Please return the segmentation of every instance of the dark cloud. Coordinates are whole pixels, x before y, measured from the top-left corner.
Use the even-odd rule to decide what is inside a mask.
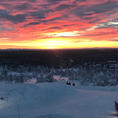
[[[26,14],[18,14],[14,16],[10,15],[6,18],[14,23],[18,23],[23,22],[26,20],[25,15]]]
[[[57,3],[62,1],[64,0],[47,0],[48,2],[53,3]]]
[[[112,1],[107,1],[107,2],[102,4],[96,5],[93,6],[88,8],[88,11],[93,11],[95,13],[101,13],[110,11],[116,8],[118,8],[117,3],[118,2]]]
[[[36,2],[38,0],[27,0],[30,2]]]
[[[76,0],[71,3],[72,4],[68,3],[71,1],[69,0],[63,0],[67,2],[65,3],[60,5],[55,9],[59,11],[60,10],[68,9],[72,8],[76,8],[77,7],[77,3],[84,2],[87,0]]]
[[[4,0],[0,0],[1,1],[5,2],[9,2],[9,0]],[[10,0],[11,1],[18,1],[16,0]]]
[[[4,17],[8,16],[9,13],[8,12],[4,10],[0,10],[0,17]]]
[[[24,27],[26,27],[32,25],[37,25],[41,23],[39,22],[32,22],[30,23],[29,23],[23,26]]]
[[[29,13],[31,14],[29,15],[37,19],[41,19],[45,18],[45,11],[41,10],[39,11]]]
[[[57,17],[47,20],[40,18],[42,19],[38,19],[40,20],[36,22],[31,22],[27,24],[26,24],[22,27],[26,27],[32,25],[37,25],[42,23],[47,24],[47,23],[55,21],[61,19],[63,17]],[[50,27],[52,28],[48,28],[51,29],[60,29],[60,27]]]
[[[32,6],[29,4],[25,4],[27,3],[24,4],[15,6],[16,9],[23,10],[30,9]]]
[[[48,29],[61,29],[61,27],[56,26],[55,27],[51,27]]]
[[[94,14],[106,13],[111,12],[111,11],[116,9],[117,7],[118,9],[117,3],[114,1],[110,1],[110,0],[106,2],[98,5],[89,6],[83,7],[85,6],[78,7],[74,12],[77,16],[81,18],[89,21],[90,20],[96,18],[94,21],[91,22],[95,22],[96,20],[96,23],[99,19],[98,15],[97,17],[95,16],[90,16]]]
[[[77,6],[75,5],[73,5],[63,4],[59,6],[55,9],[59,11],[60,10],[62,10],[72,8]]]
[[[8,3],[7,3],[0,3],[0,6],[7,7],[8,9],[9,5]]]
[[[20,14],[14,15],[10,15],[10,13],[4,10],[0,10],[0,18],[6,19],[14,23],[18,23],[23,22],[27,19],[26,18],[25,14]]]
[[[13,31],[13,27],[7,27],[2,24],[0,24],[0,33],[2,33],[4,31]]]
[[[0,2],[7,2],[9,0],[0,0]]]

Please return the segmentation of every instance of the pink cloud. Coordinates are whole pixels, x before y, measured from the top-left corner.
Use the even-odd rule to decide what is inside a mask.
[[[0,0],[0,25],[2,24],[1,28],[0,29],[0,37],[7,37],[9,42],[10,41],[33,41],[31,40],[50,38],[50,37],[45,36],[45,33],[56,32],[71,32],[76,31],[81,34],[80,35],[80,36],[71,37],[69,38],[77,39],[81,38],[83,39],[88,38],[92,40],[113,40],[111,39],[117,37],[117,29],[112,26],[107,25],[108,20],[109,21],[114,21],[116,17],[118,12],[117,11],[118,7],[116,4],[117,0],[82,0],[50,0],[19,0],[21,1],[15,0]],[[105,27],[96,28],[100,23],[104,23]],[[88,29],[91,29],[92,27],[93,29],[89,31]]]

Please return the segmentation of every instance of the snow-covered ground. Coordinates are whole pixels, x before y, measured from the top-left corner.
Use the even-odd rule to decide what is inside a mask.
[[[34,84],[18,84],[1,82],[0,85],[0,97],[1,97],[5,98],[0,100],[0,118],[118,118],[115,116],[114,101],[118,100],[117,93],[117,87],[110,87],[80,86],[79,84],[74,87],[72,86],[66,85],[65,82],[44,83]]]

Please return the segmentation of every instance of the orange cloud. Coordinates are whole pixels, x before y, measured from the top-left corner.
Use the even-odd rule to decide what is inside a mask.
[[[8,0],[0,0],[0,48],[28,48],[51,49],[70,48],[82,48],[105,47],[109,47],[113,48],[118,46],[118,40],[117,42],[118,37],[117,35],[118,31],[117,28],[118,24],[117,19],[118,21],[117,14],[118,8],[117,4],[118,0],[97,0],[99,1],[92,0],[88,0],[84,1],[80,0],[28,0],[19,0],[21,1],[15,0],[10,1]]]

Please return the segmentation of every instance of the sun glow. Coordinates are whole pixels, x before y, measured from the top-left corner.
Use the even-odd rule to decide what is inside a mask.
[[[46,35],[53,37],[68,37],[75,36],[79,36],[81,35],[77,32],[79,31],[74,31],[70,32],[60,32],[50,33],[46,33]]]
[[[37,46],[43,49],[53,49],[64,48],[66,44],[67,45],[70,45],[72,42],[68,40],[58,39],[46,39],[48,40],[44,39],[46,40],[41,40],[37,41]]]
[[[66,38],[62,37],[64,38],[49,39],[42,40],[38,40],[34,42],[32,42],[30,46],[41,49],[66,49],[81,48],[117,48],[118,46],[118,42],[106,41],[92,41],[89,39],[84,39],[84,40],[83,42],[81,38],[80,40],[82,41],[78,42],[75,42],[75,39],[70,39]]]
[[[55,40],[48,40],[43,42],[43,46],[44,45],[49,49],[56,49],[56,48],[61,46],[65,43],[67,42],[58,40],[53,39]]]
[[[55,37],[57,38],[41,39],[37,39],[33,41],[25,41],[17,43],[16,42],[12,42],[12,41],[8,43],[5,43],[5,46],[3,42],[3,44],[0,44],[0,47],[3,49],[11,47],[14,48],[22,48],[26,49],[24,48],[28,49],[26,48],[33,49],[71,49],[80,48],[78,49],[83,48],[117,48],[118,46],[118,41],[94,41],[90,39],[74,39],[66,37]]]

